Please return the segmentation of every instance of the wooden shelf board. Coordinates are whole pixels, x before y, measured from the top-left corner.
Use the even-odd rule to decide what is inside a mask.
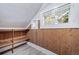
[[[1,44],[0,42],[0,48],[8,46],[14,44],[24,41],[28,40],[27,39],[25,35],[23,36],[13,38],[14,42],[13,40],[13,43],[9,41],[12,41],[12,38],[7,39],[3,40],[0,40]]]

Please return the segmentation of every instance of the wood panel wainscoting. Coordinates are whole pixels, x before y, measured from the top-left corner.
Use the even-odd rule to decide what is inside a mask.
[[[0,31],[0,49],[3,48],[7,47],[11,45],[12,45],[12,49],[14,44],[20,43],[27,40],[28,38],[27,39],[26,35],[28,31],[29,30],[22,30],[18,31],[14,30],[15,31],[9,30],[11,31]],[[0,51],[1,54],[3,51]]]
[[[30,42],[34,43],[49,50],[57,54],[62,55],[74,55],[79,54],[79,29],[75,28],[77,29],[69,28],[60,28],[56,29],[31,29],[28,33],[27,35],[30,40]]]

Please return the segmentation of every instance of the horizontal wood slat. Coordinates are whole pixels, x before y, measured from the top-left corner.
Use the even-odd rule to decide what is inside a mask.
[[[26,32],[28,31],[14,31],[13,44],[12,42],[12,38],[13,32],[11,31],[0,31],[0,48],[10,45],[23,41],[28,39],[26,36]]]

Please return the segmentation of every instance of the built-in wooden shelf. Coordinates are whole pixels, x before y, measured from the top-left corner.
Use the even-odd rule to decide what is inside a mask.
[[[24,36],[15,37],[14,36],[13,41],[12,43],[12,38],[1,40],[0,41],[0,48],[8,46],[14,44],[24,41],[28,40],[27,39],[25,34]]]
[[[10,42],[4,42],[6,43],[1,43],[0,45],[0,49],[1,48],[8,46],[13,44]]]
[[[6,42],[8,42],[12,40],[12,38],[10,38],[8,39],[0,40],[1,43]]]
[[[12,50],[16,47],[26,43],[27,40],[28,42],[28,38],[26,37],[27,35],[27,31],[28,33],[29,29],[25,30],[26,29],[21,30],[11,29],[12,30],[8,30],[4,29],[6,30],[3,29],[1,30],[0,31],[0,53],[4,52],[10,49],[12,52],[13,54],[14,51]]]

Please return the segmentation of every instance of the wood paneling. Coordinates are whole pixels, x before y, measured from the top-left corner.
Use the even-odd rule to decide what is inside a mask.
[[[14,43],[15,43],[19,41],[21,41],[25,39],[26,39],[26,31],[14,31],[14,35],[13,37],[13,32],[11,31],[0,31],[0,47],[4,47],[8,45],[12,44],[12,37],[14,41]]]
[[[30,41],[40,46],[45,48],[58,54],[62,55],[66,54],[65,55],[75,54],[79,54],[79,29],[74,29],[68,28],[70,29],[65,28],[67,29],[64,28],[62,29],[36,29],[38,30],[34,29],[32,30],[31,28],[30,34],[29,34],[31,38],[30,37]]]
[[[37,41],[37,44],[40,46],[45,47],[44,44],[45,40],[44,42],[44,38],[43,34],[44,36],[43,30],[38,29],[37,32],[37,39],[36,37]]]
[[[74,55],[79,54],[79,29],[74,29],[68,28],[70,29],[64,28],[62,29],[29,29],[25,31],[14,31],[14,40],[16,40],[14,42],[20,41],[25,39],[26,38],[30,39],[30,42],[32,42],[36,44],[49,50],[58,54],[63,55],[67,55],[76,54]],[[12,34],[13,32],[11,31],[0,31],[0,46],[3,46],[9,43],[12,44],[11,42],[12,38]]]
[[[59,39],[58,41],[57,37],[58,39],[57,34],[55,30],[51,31],[53,30],[47,30],[49,29],[45,30],[44,31],[44,39],[46,47],[45,45],[45,47],[50,50],[56,53],[58,53],[58,49],[59,45],[58,43]],[[56,37],[54,37],[55,34]]]
[[[74,55],[78,54],[79,56],[79,29],[74,29],[71,31],[71,35],[73,39],[72,40],[72,54],[76,54]]]

